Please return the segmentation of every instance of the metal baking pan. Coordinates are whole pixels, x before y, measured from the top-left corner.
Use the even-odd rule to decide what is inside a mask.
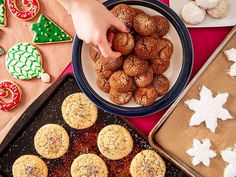
[[[158,143],[155,139],[155,135],[157,134],[171,114],[175,109],[178,104],[183,98],[189,90],[194,84],[197,80],[204,72],[208,67],[220,53],[228,43],[233,36],[236,35],[236,28],[235,26],[232,30],[221,44],[210,57],[204,65],[191,81],[172,105],[166,112],[155,126],[150,133],[148,137],[148,140],[151,146],[155,149],[162,155],[164,156],[173,163],[185,172],[187,175],[197,177],[203,177],[200,174],[186,164],[182,162],[179,158],[174,155],[170,153],[159,144]]]
[[[15,160],[22,155],[27,154],[34,154],[39,156],[35,150],[33,141],[36,131],[42,126],[48,123],[55,123],[63,126],[67,131],[70,137],[70,144],[68,152],[61,158],[53,160],[49,160],[42,158],[48,166],[49,172],[49,177],[70,177],[70,167],[73,160],[79,155],[83,153],[95,153],[103,158],[108,167],[109,173],[109,177],[130,177],[129,169],[130,163],[134,156],[143,149],[149,149],[151,148],[145,136],[141,133],[127,121],[123,118],[116,116],[114,116],[99,109],[99,114],[98,119],[94,126],[85,130],[76,130],[69,127],[64,121],[61,114],[61,105],[64,99],[69,95],[76,92],[80,92],[73,75],[69,74],[59,80],[48,89],[28,108],[11,129],[2,143],[0,147],[0,176],[12,176],[12,166]],[[96,142],[98,133],[103,127],[110,124],[119,124],[127,128],[131,133],[135,144],[133,150],[129,156],[117,161],[109,160],[102,156],[98,150]],[[185,177],[186,175],[174,165],[164,158],[163,158],[166,162],[167,170],[166,177]]]

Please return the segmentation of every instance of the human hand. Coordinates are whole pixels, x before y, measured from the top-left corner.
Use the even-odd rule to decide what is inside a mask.
[[[69,2],[74,2],[67,5],[67,11],[71,14],[76,32],[79,38],[88,44],[100,50],[103,56],[107,58],[109,57],[116,58],[122,55],[118,52],[112,51],[111,46],[111,42],[114,34],[107,35],[107,30],[112,27],[113,27],[119,31],[124,32],[129,32],[129,29],[116,17],[109,11],[99,2],[95,0],[66,0]]]

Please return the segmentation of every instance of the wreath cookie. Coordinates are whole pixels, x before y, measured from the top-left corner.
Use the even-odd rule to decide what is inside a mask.
[[[5,0],[0,0],[0,26],[6,26],[7,25],[6,12]]]
[[[72,40],[72,38],[67,33],[48,17],[42,14],[41,14],[38,20],[38,22],[32,25],[31,28],[35,33],[33,40],[33,42],[37,44],[56,43],[67,42],[71,42]]]
[[[0,84],[0,110],[7,111],[8,111],[14,108],[20,103],[21,99],[21,95],[22,93],[20,88],[19,85],[10,81],[1,81]],[[2,101],[1,97],[2,98],[5,98],[9,96],[10,94],[11,96],[11,101],[7,102]]]
[[[23,6],[28,7],[30,7],[25,11],[20,11],[17,6],[16,1],[17,0],[8,0],[8,6],[10,11],[13,15],[14,16],[19,19],[22,20],[26,20],[24,21],[30,20],[35,17],[38,13],[40,9],[40,5],[38,0],[22,0],[22,2]]]
[[[44,82],[50,82],[50,76],[46,73],[44,71],[42,67],[42,59],[41,55],[36,47],[35,47],[29,43],[17,43],[19,44],[15,44],[12,48],[8,50],[6,57],[6,67],[9,73],[14,77],[18,79],[24,80],[28,80],[34,78],[40,78]]]

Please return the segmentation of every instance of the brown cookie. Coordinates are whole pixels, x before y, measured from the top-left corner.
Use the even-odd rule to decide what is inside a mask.
[[[143,36],[149,36],[153,35],[156,31],[156,23],[155,19],[148,15],[144,13],[142,13],[138,14],[134,19],[133,22],[133,26],[135,30],[135,31]]]
[[[163,73],[168,69],[170,65],[170,61],[168,60],[163,60],[158,57],[156,58],[151,61],[151,65],[153,69],[154,74],[155,74],[159,75]],[[153,62],[154,61],[156,62]]]
[[[133,16],[135,17],[140,14],[143,13],[145,13],[140,9],[136,8],[132,8]]]
[[[157,15],[153,17],[155,19],[156,23],[156,29],[157,27],[156,33],[157,33],[159,37],[161,37],[165,36],[168,32],[170,28],[170,26],[169,22],[165,17],[158,15]]]
[[[103,91],[107,93],[109,93],[110,89],[110,85],[108,79],[103,79],[105,78],[98,77],[96,82],[98,87]]]
[[[96,65],[100,65],[98,66],[102,65],[103,66],[105,70],[109,70],[113,71],[118,69],[118,68],[122,66],[123,62],[123,57],[121,56],[117,58],[109,58],[101,57],[97,60]]]
[[[158,93],[158,96],[162,96],[166,94],[168,92],[169,88],[169,80],[162,74],[158,76],[156,75],[153,80],[153,85],[156,89]]]
[[[149,66],[147,71],[146,73],[139,76],[134,77],[134,81],[137,86],[140,87],[146,87],[150,85],[152,83],[154,75],[153,74],[153,68],[150,66]]]
[[[124,59],[123,69],[125,73],[132,77],[141,75],[145,73],[146,73],[146,72],[148,68],[148,61],[146,60],[141,59],[136,56],[137,55],[132,54],[130,56],[129,54],[125,60]]]
[[[159,39],[157,40],[159,51],[160,49],[159,56],[160,58],[164,60],[170,60],[170,59],[172,55],[174,50],[172,42],[169,39],[165,38],[161,38],[163,39]]]
[[[96,65],[95,67],[97,75],[101,78],[105,79],[109,79],[110,77],[113,73],[113,71],[109,70],[106,69],[103,65],[101,61],[103,60],[101,58],[96,61]]]
[[[144,106],[149,106],[153,104],[156,100],[158,96],[158,93],[154,86],[148,86],[150,87],[139,88],[138,87],[134,93],[134,97],[137,104]]]
[[[158,47],[157,49],[157,40],[151,37],[144,37],[140,39],[136,42],[134,50],[136,55],[140,58],[145,59],[149,59],[153,58],[158,55],[160,50],[159,49]]]
[[[132,8],[129,6],[125,4],[120,4],[116,6],[111,10],[111,11],[116,17],[120,19],[120,21],[122,21],[127,27],[131,29],[133,25],[134,14]]]
[[[113,39],[112,43],[112,47],[114,51],[119,51],[122,55],[126,55],[133,51],[135,40],[134,42],[134,38],[131,34],[127,33],[122,33],[118,32],[120,33],[116,33]]]
[[[96,50],[92,47],[90,49],[90,55],[91,59],[95,62],[102,56],[100,52]]]
[[[111,75],[111,76],[109,80],[109,82],[111,89],[121,92],[127,92],[132,90],[133,84],[133,79],[127,75],[124,71],[120,70],[115,72]]]
[[[109,93],[109,98],[110,96],[111,101],[119,105],[122,105],[128,103],[132,98],[132,94],[131,90],[130,92],[119,92],[113,89],[111,89]]]

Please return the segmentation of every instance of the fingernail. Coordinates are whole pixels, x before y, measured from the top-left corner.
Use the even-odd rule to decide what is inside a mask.
[[[127,33],[131,32],[130,31],[130,30],[127,26],[126,29]]]

